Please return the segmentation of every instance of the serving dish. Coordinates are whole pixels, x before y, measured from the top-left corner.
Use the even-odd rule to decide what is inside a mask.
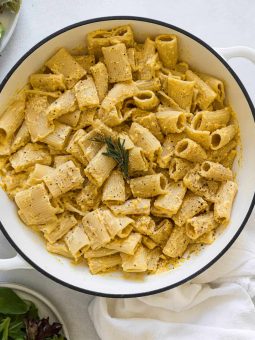
[[[70,340],[67,328],[61,316],[58,311],[49,300],[37,292],[29,288],[19,284],[13,283],[0,282],[0,287],[3,288],[7,288],[11,289],[22,299],[33,302],[38,309],[39,315],[39,316],[43,318],[49,317],[49,319],[50,323],[57,322],[61,323],[62,327],[63,333],[67,340]]]
[[[138,40],[143,40],[148,36],[169,33],[177,34],[180,38],[181,56],[194,68],[202,72],[210,72],[215,76],[224,80],[226,84],[227,97],[238,117],[243,151],[240,165],[236,164],[237,180],[239,191],[235,201],[231,221],[227,229],[216,240],[212,245],[183,263],[181,266],[172,271],[150,276],[138,281],[127,280],[122,275],[117,273],[93,277],[83,265],[70,265],[70,262],[47,253],[40,244],[42,240],[23,225],[17,216],[14,205],[2,191],[0,195],[1,202],[0,213],[2,224],[1,228],[4,234],[21,256],[33,267],[52,279],[64,285],[77,290],[97,295],[112,297],[131,297],[147,295],[173,288],[193,278],[211,266],[216,260],[220,258],[233,243],[245,226],[254,205],[255,169],[255,162],[252,145],[255,140],[254,107],[243,85],[238,77],[223,58],[213,49],[196,37],[191,34],[171,25],[150,19],[131,17],[108,17],[89,20],[64,28],[43,40],[22,57],[6,77],[0,87],[0,101],[2,106],[6,106],[12,94],[26,83],[28,75],[37,70],[43,62],[61,47],[73,48],[79,45],[87,33],[94,30],[108,28],[127,24],[131,24]],[[254,60],[255,52],[251,49],[242,47],[234,49],[222,49],[221,52],[228,58],[232,56],[244,56]],[[0,269],[9,269],[29,267],[18,254],[16,258],[0,261]]]

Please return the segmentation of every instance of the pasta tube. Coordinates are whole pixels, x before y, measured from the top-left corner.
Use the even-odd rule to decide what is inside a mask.
[[[34,89],[38,89],[42,91],[47,91],[51,92],[58,91],[62,91],[66,90],[64,74],[32,74],[29,79],[29,80],[31,84]]]
[[[159,54],[159,56],[163,63],[165,67],[172,69],[176,64],[178,57],[178,44],[176,35],[170,34],[164,34],[156,37],[155,41],[157,50]]]
[[[213,111],[202,111],[197,113],[192,121],[192,127],[196,130],[206,130],[212,132],[218,129],[225,127],[228,123],[231,117],[230,110],[228,107],[221,110]]]
[[[207,202],[201,197],[196,195],[192,193],[188,193],[184,198],[183,202],[179,210],[176,215],[175,214],[172,218],[176,225],[180,226],[184,225],[186,221],[199,213],[207,208],[208,206]]]
[[[149,215],[150,213],[150,200],[148,199],[136,198],[138,199],[132,199],[128,200],[124,203],[119,205],[110,205],[109,207],[115,215]]]
[[[125,183],[122,174],[118,171],[113,171],[110,176],[106,181],[103,188],[102,199],[103,202],[111,204],[117,203],[116,204],[125,202]]]
[[[59,221],[59,223],[54,230],[49,233],[47,232],[44,233],[44,237],[52,244],[59,240],[73,228],[77,223],[77,221],[75,217],[74,216],[67,213],[64,213],[61,217]]]
[[[113,238],[117,235],[121,238],[126,237],[129,235],[133,228],[134,220],[126,216],[117,216],[113,215],[111,211],[107,209],[103,210],[100,210],[100,212],[103,217],[105,225],[109,234],[111,238]]]
[[[105,97],[108,91],[108,74],[106,66],[101,62],[100,62],[90,68],[90,70],[94,80],[98,95],[99,101],[102,102],[102,101]]]
[[[174,183],[175,182],[170,183],[166,189],[166,193],[157,197],[154,203],[154,207],[159,211],[165,215],[169,216],[167,217],[172,217],[172,215],[176,214],[180,207],[182,203],[187,189],[186,188],[181,181],[180,182]]]
[[[104,155],[108,147],[104,146],[103,146],[93,159],[89,162],[88,166],[85,169],[85,174],[89,179],[91,182],[98,186],[102,186],[102,185],[116,165],[116,161],[113,159]]]
[[[49,152],[43,145],[34,143],[35,144],[29,143],[27,144],[21,148],[15,153],[10,157],[10,162],[12,166],[15,170],[17,172],[23,171],[30,167],[36,165],[34,164],[39,164],[50,165],[52,159],[49,153]]]
[[[90,244],[88,237],[85,232],[82,224],[79,224],[76,226],[65,235],[64,240],[69,250],[74,258],[77,258],[79,255],[81,250],[85,248],[89,249],[88,248]]]
[[[123,239],[116,239],[109,243],[105,246],[107,249],[111,249],[114,250],[130,255],[134,255],[135,252],[137,248],[141,242],[142,237],[141,234],[135,233],[131,233],[127,238]]]
[[[186,79],[190,81],[195,81],[196,83],[195,87],[198,91],[197,97],[196,100],[197,104],[202,110],[206,110],[213,102],[216,99],[217,95],[202,79],[193,72],[191,70],[187,70],[189,71],[186,71]]]
[[[186,231],[185,226],[175,226],[164,248],[163,249],[163,253],[168,256],[174,258],[182,256],[186,250],[188,245],[190,241],[187,235],[186,236]]]
[[[86,133],[83,129],[79,129],[72,135],[68,144],[66,148],[66,152],[69,153],[76,159],[81,163],[84,165],[88,165],[88,161],[84,154],[84,153],[82,150],[82,148],[79,143],[86,134]]]
[[[44,64],[55,74],[60,74],[64,75],[65,79],[65,82],[68,89],[72,88],[78,80],[80,80],[86,73],[86,72],[78,62],[70,55],[66,49],[62,48]]]
[[[90,245],[93,250],[101,248],[101,247],[110,242],[110,240],[111,240],[106,227],[104,223],[103,216],[100,211],[101,210],[97,209],[95,210],[87,213],[82,220],[83,226],[84,224],[84,229],[90,241]]]
[[[94,184],[88,181],[80,192],[77,196],[77,202],[80,207],[81,207],[82,211],[85,211],[90,210],[94,208],[96,208],[100,201],[101,195],[99,188]]]
[[[65,257],[70,258],[72,259],[73,257],[71,253],[64,242],[63,241],[59,241],[52,244],[49,241],[46,245],[46,247],[47,251],[51,253],[60,255]]]
[[[26,104],[25,119],[26,124],[31,137],[32,142],[36,142],[50,134],[54,129],[54,125],[48,121],[46,114],[46,110],[49,105],[48,100],[46,96],[33,96],[28,99]]]
[[[162,133],[156,117],[155,113],[149,113],[144,115],[138,116],[133,118],[133,120],[146,128],[161,142],[163,141],[164,137]]]
[[[186,230],[187,236],[191,238],[192,240],[196,240],[197,239],[204,234],[212,230],[217,228],[219,226],[217,222],[214,219],[214,213],[210,211],[209,212],[194,217],[187,220],[186,225]]]
[[[137,95],[133,97],[135,103],[138,108],[145,110],[152,110],[157,106],[159,105],[159,100],[153,91],[149,90],[142,90],[144,91],[140,91]]]
[[[154,158],[156,153],[161,149],[161,145],[157,138],[147,129],[137,123],[132,123],[132,124],[129,131],[129,135],[132,140],[136,146],[141,147],[143,150],[145,155],[151,160]]]
[[[223,181],[232,180],[233,178],[233,174],[231,170],[225,167],[219,163],[209,162],[211,161],[206,161],[202,163],[200,172],[201,176],[202,176],[208,179],[218,181]]]
[[[173,223],[168,219],[164,219],[157,225],[149,237],[156,243],[161,246],[164,246],[166,243],[173,229]]]
[[[120,254],[122,261],[122,267],[123,271],[128,272],[145,272],[147,269],[147,253],[146,248],[141,245],[137,248],[137,249],[134,255],[129,255],[124,253],[120,253]]]
[[[169,174],[170,178],[177,182],[178,181],[182,179],[186,175],[189,170],[191,170],[194,165],[194,164],[184,159],[183,159],[175,157],[170,161],[169,170]]]
[[[15,201],[20,210],[19,211],[21,217],[24,222],[29,225],[50,223],[56,220],[56,209],[52,205],[49,198],[47,191],[43,183],[36,185],[31,187],[25,190],[18,192],[15,197]]]
[[[65,114],[75,111],[77,108],[77,104],[75,95],[73,91],[69,90],[69,91],[64,92],[61,96],[48,106],[46,110],[45,109],[45,114],[49,122],[51,122],[55,119],[56,119]]]
[[[83,251],[85,260],[86,259],[91,258],[95,258],[107,256],[112,255],[118,253],[118,251],[109,249],[103,247],[96,250],[88,249],[84,249]]]
[[[175,151],[175,155],[182,158],[186,159],[192,162],[196,162],[200,163],[204,161],[207,157],[207,155],[204,149],[198,144],[190,139],[186,138],[184,138],[176,144]]]
[[[211,143],[210,133],[211,132],[207,131],[196,130],[188,126],[187,125],[185,130],[187,137],[191,139],[199,144],[205,149],[210,149],[210,141]]]
[[[165,193],[166,189],[167,182],[165,177],[161,174],[157,174],[153,175],[150,175],[134,178],[130,180],[130,186],[133,196],[136,197],[147,198],[156,196]]]
[[[11,146],[11,151],[14,152],[18,150],[20,148],[27,144],[30,140],[30,134],[27,127],[26,122],[24,121],[20,128],[15,136]]]
[[[107,271],[116,269],[117,266],[121,264],[121,258],[119,254],[115,254],[113,255],[105,256],[97,258],[89,258],[88,261],[88,265],[91,273],[94,274],[102,273],[107,272]]]
[[[210,86],[213,91],[217,94],[216,100],[222,104],[225,98],[225,94],[224,83],[220,80],[210,75],[202,73],[198,73],[199,77],[209,86]]]
[[[217,194],[214,206],[214,217],[216,221],[216,222],[221,223],[225,223],[224,224],[229,222],[233,203],[235,196],[237,192],[237,185],[235,182],[231,181],[227,181],[222,183]]]
[[[191,108],[192,103],[194,94],[195,81],[185,81],[169,76],[167,80],[167,87],[168,91],[167,92],[168,96],[172,98],[182,109],[189,112]]]
[[[223,147],[227,144],[235,137],[237,130],[236,131],[236,126],[232,125],[229,125],[229,126],[216,130],[211,134],[211,141],[210,145],[212,150],[217,150]]]
[[[199,170],[200,170],[199,166],[196,166],[190,170],[185,176],[183,179],[184,184],[189,190],[198,195],[201,196],[210,202],[214,202],[216,194],[218,190],[219,186],[218,182],[212,181],[202,177]]]
[[[90,109],[98,106],[99,104],[99,99],[95,83],[94,82],[92,77],[88,76],[86,80],[81,80],[76,84],[74,88],[75,90],[75,94],[78,104],[80,110]]]
[[[173,133],[178,133],[182,132],[185,128],[186,122],[186,117],[184,113],[183,112],[175,111],[163,111],[155,113],[158,120],[160,127],[164,134]]]
[[[126,99],[132,97],[138,93],[139,91],[135,83],[133,82],[129,82],[131,83],[123,83],[115,84],[111,90],[108,93],[104,99],[101,104],[101,108],[99,112],[99,114],[102,110],[104,113],[110,112],[117,104],[122,102]]]
[[[152,78],[154,79],[146,80],[138,80],[137,79],[136,84],[139,90],[143,91],[146,90],[155,91],[155,92],[160,90],[161,86],[159,78]]]
[[[41,139],[42,142],[48,145],[57,150],[63,150],[67,142],[68,138],[70,135],[72,130],[70,126],[57,122],[56,121],[54,131],[49,134],[45,137]]]
[[[56,168],[53,174],[49,174],[43,177],[43,179],[47,187],[54,198],[55,198],[71,190],[75,189],[80,188],[84,180],[82,176],[81,177],[80,169],[77,167],[75,165],[72,161],[69,161],[65,163]]]
[[[7,139],[12,135],[13,135],[23,122],[25,109],[25,101],[23,97],[21,98],[17,98],[3,113],[0,117],[0,144],[4,144]]]
[[[115,45],[102,48],[102,51],[104,58],[105,63],[108,71],[109,77],[109,82],[112,83],[120,82],[125,81],[131,81],[132,79],[132,73],[130,65],[128,60],[126,47],[124,43],[120,43]]]

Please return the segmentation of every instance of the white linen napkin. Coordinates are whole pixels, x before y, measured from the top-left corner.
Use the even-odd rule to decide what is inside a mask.
[[[181,286],[166,292],[146,297],[127,299],[119,299],[95,298],[89,306],[89,313],[100,338],[104,340],[129,340],[133,339],[150,340],[187,340],[255,340],[255,309],[252,299],[255,295],[255,232],[254,223],[255,215],[254,211],[245,229],[229,251],[214,265],[195,279]]]

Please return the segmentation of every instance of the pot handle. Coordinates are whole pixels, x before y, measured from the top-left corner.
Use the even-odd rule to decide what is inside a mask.
[[[252,48],[247,46],[233,46],[235,47],[217,48],[216,50],[219,54],[223,56],[224,59],[228,61],[229,59],[240,57],[248,59],[254,63],[255,63],[255,49]]]
[[[18,254],[16,254],[16,256],[12,258],[4,259],[0,259],[0,271],[6,271],[20,269],[32,269],[32,267]]]

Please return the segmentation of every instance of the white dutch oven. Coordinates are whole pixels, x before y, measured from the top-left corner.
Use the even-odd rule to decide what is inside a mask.
[[[124,279],[120,273],[92,276],[84,265],[73,266],[69,260],[62,259],[47,252],[40,237],[23,224],[18,218],[15,205],[11,202],[3,191],[0,192],[0,208],[1,228],[3,233],[18,253],[16,258],[0,260],[0,269],[7,270],[33,267],[48,277],[66,286],[82,292],[111,297],[131,297],[147,295],[173,288],[193,278],[207,269],[225,253],[236,239],[244,227],[250,215],[254,205],[255,173],[255,125],[254,121],[255,111],[250,98],[240,80],[225,60],[234,57],[244,57],[255,61],[255,51],[246,47],[240,47],[221,49],[218,54],[215,50],[193,35],[169,24],[153,20],[133,17],[108,17],[85,21],[65,28],[48,37],[39,43],[21,58],[2,82],[0,89],[0,102],[2,107],[7,105],[12,95],[26,83],[30,74],[38,70],[45,60],[53,54],[61,47],[73,48],[85,42],[86,33],[99,29],[108,29],[112,27],[131,23],[137,39],[142,41],[148,36],[153,36],[166,33],[173,33],[178,35],[180,43],[181,58],[190,64],[193,68],[202,72],[207,72],[225,81],[228,100],[237,114],[240,125],[243,152],[240,166],[236,165],[239,190],[234,204],[231,221],[228,227],[216,240],[213,244],[207,247],[199,254],[186,261],[178,268],[172,271],[146,277],[143,281],[133,281]]]

